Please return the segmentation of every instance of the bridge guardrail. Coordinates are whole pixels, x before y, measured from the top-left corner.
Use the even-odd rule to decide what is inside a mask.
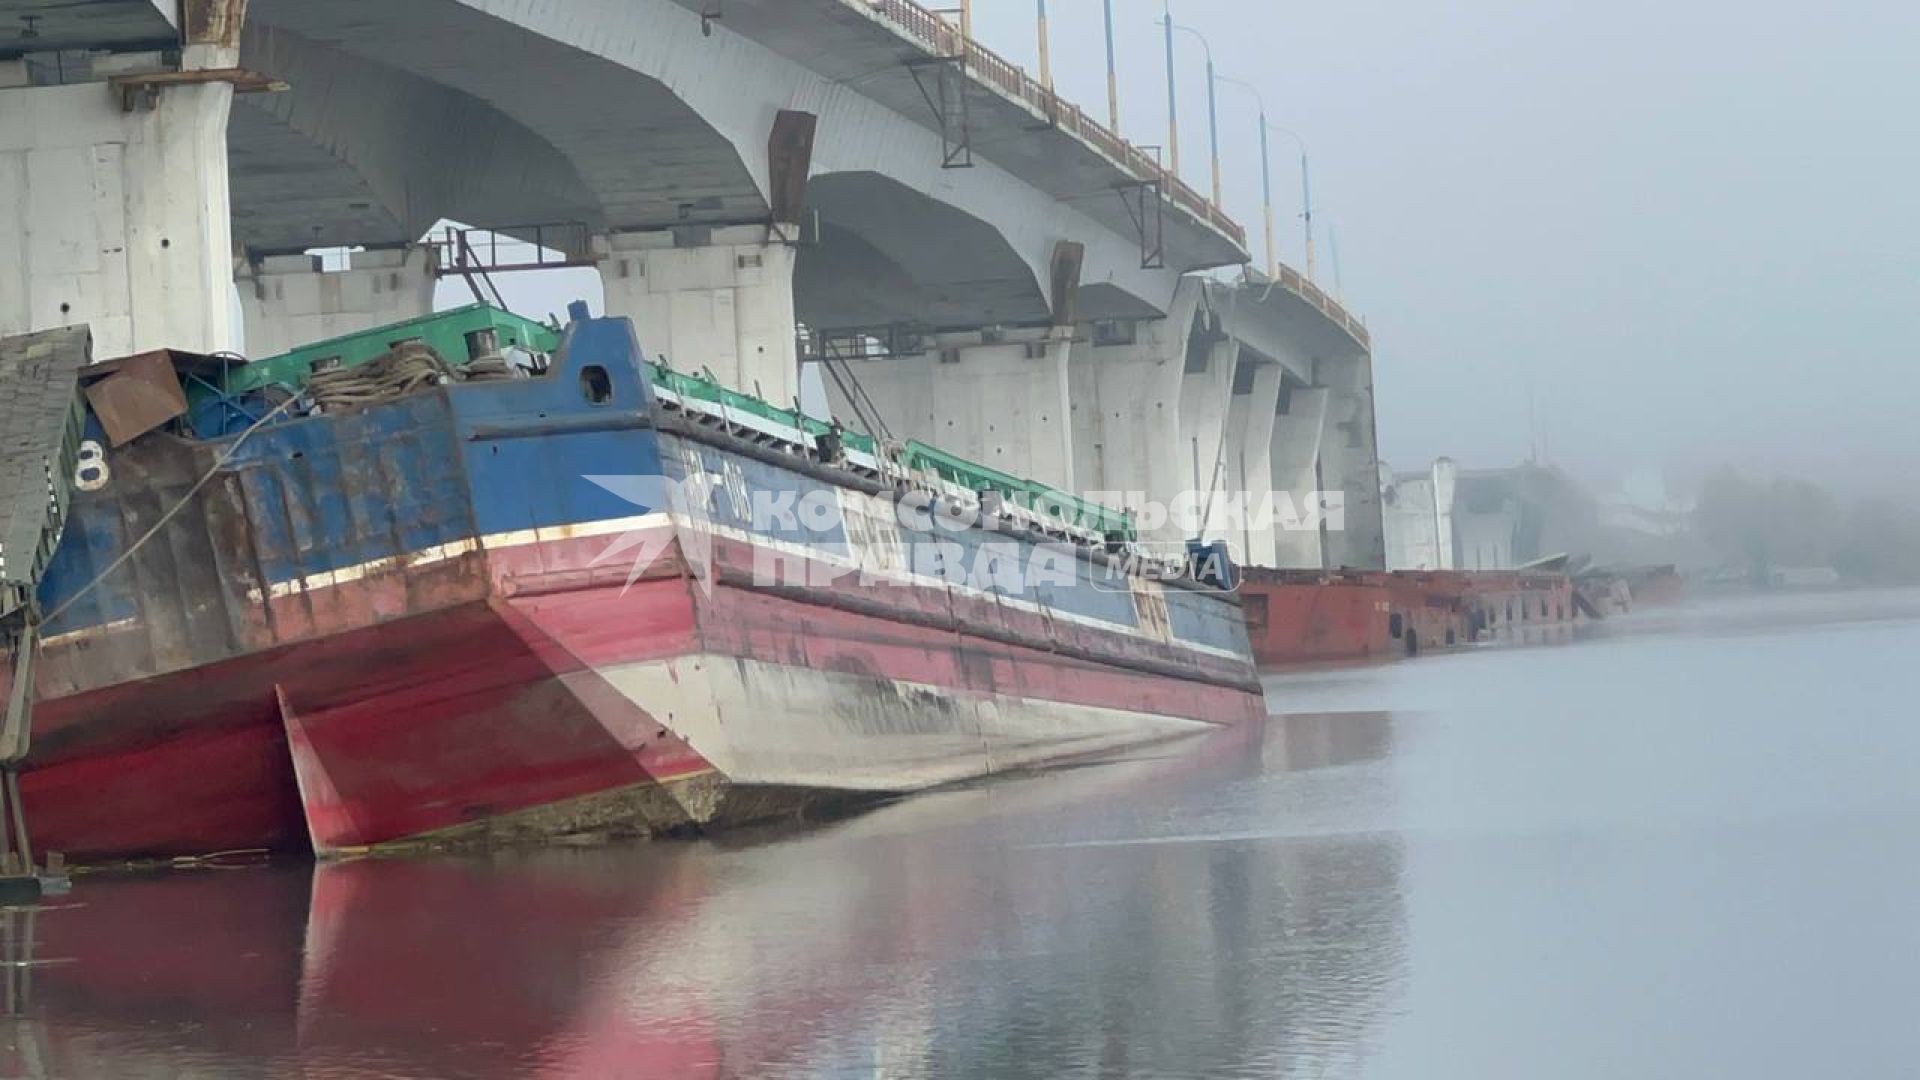
[[[864,0],[869,7],[938,56],[963,56],[966,74],[1036,108],[1054,124],[1085,141],[1140,180],[1159,183],[1169,199],[1232,238],[1243,250],[1247,244],[1246,230],[1155,158],[1086,114],[1084,110],[1026,73],[1023,69],[976,42],[965,39],[957,26],[915,0]],[[1371,336],[1364,323],[1298,271],[1284,265],[1279,268],[1279,284],[1303,298],[1369,350]]]
[[[1371,349],[1370,332],[1364,322],[1347,311],[1340,303],[1295,269],[1283,264],[1278,269],[1278,284],[1299,296],[1344,330],[1364,347]]]
[[[965,40],[958,29],[930,9],[912,0],[866,0],[867,5],[939,56],[963,56],[968,75],[1036,108],[1052,123],[1088,143],[1142,181],[1159,182],[1171,201],[1232,238],[1243,249],[1246,244],[1246,230],[1150,155],[1087,115],[1080,107],[1039,82],[1016,65],[974,41]]]

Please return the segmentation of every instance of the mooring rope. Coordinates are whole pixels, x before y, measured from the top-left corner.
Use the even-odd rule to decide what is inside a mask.
[[[421,342],[406,342],[362,366],[314,372],[309,379],[308,389],[316,405],[325,414],[387,401],[428,387],[458,380],[461,375],[435,350]]]

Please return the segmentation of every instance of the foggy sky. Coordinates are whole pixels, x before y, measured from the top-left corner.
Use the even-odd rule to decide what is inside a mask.
[[[1885,2],[1466,0],[1460,2],[1172,0],[1176,19],[1210,36],[1220,72],[1261,85],[1274,121],[1300,133],[1311,148],[1321,283],[1331,285],[1329,227],[1337,229],[1345,299],[1374,332],[1381,455],[1403,469],[1445,453],[1473,466],[1512,463],[1529,454],[1528,383],[1552,457],[1604,489],[1625,474],[1674,468],[1683,475],[1725,460],[1803,474],[1845,490],[1920,491],[1908,470],[1920,464],[1919,289],[1915,239],[1920,220],[1920,4]],[[1158,0],[1116,0],[1124,133],[1136,143],[1165,143],[1167,114]],[[1050,0],[1055,82],[1096,116],[1106,113],[1100,0]],[[1220,101],[1228,207],[1259,247],[1260,213],[1255,107],[1249,93],[1223,86]],[[1199,43],[1179,39],[1183,176],[1207,191],[1205,83]],[[1033,2],[975,0],[976,36],[1030,70],[1037,55]],[[1302,263],[1294,152],[1275,141],[1284,262]]]
[[[1601,492],[1667,474],[1681,487],[1720,462],[1816,480],[1842,492],[1920,496],[1920,257],[1920,123],[1920,4],[1847,0],[1825,6],[1772,0],[1516,0],[1272,2],[1268,0],[1171,0],[1176,18],[1211,38],[1220,74],[1260,85],[1274,122],[1300,133],[1311,149],[1321,284],[1331,287],[1336,232],[1344,299],[1374,333],[1381,456],[1404,471],[1446,454],[1471,467],[1514,464],[1530,454],[1529,395],[1542,432],[1538,448]],[[1164,144],[1168,135],[1160,0],[1115,0],[1124,134],[1139,144]],[[1049,0],[1056,85],[1097,117],[1106,113],[1100,0]],[[1245,226],[1261,260],[1258,136],[1251,94],[1220,88],[1227,208]],[[1183,176],[1199,191],[1209,190],[1204,63],[1199,45],[1179,38]],[[1011,60],[1038,69],[1033,0],[975,0],[975,34]],[[1296,151],[1274,140],[1281,260],[1303,267]],[[573,294],[598,298],[592,275],[523,275],[501,283],[532,312],[559,311]]]

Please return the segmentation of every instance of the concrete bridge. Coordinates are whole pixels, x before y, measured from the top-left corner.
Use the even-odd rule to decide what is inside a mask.
[[[1380,561],[1370,347],[1364,327],[1298,274],[1232,285],[1202,272],[1247,264],[1244,231],[1155,160],[910,0],[0,0],[0,209],[0,306],[0,334],[89,322],[101,356],[167,345],[209,352],[233,348],[238,324],[253,354],[430,311],[435,277],[464,254],[421,243],[446,218],[542,241],[562,263],[598,267],[610,312],[632,316],[649,348],[775,401],[796,399],[803,363],[830,363],[844,417],[1082,491],[1136,492],[1160,502],[1182,491],[1346,490],[1347,530],[1336,533],[1211,522],[1255,563],[1376,566]],[[348,270],[321,273],[303,251],[336,245],[360,248]]]

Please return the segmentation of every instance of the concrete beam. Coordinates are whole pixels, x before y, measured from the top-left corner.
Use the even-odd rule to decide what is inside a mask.
[[[795,250],[792,244],[793,227],[738,226],[724,229],[692,229],[614,234],[599,241],[607,314],[632,318],[640,341],[650,356],[663,356],[682,370],[709,370],[723,384],[785,406],[797,400],[800,392],[793,286]]]
[[[807,186],[808,209],[818,214],[823,228],[818,243],[802,250],[797,285],[802,320],[817,331],[899,324],[932,331],[961,330],[986,326],[1041,326],[1050,322],[1050,306],[1031,262],[1014,249],[991,221],[974,217],[937,198],[877,172],[817,174]]]
[[[161,89],[153,108],[128,111],[104,83],[0,89],[0,253],[0,336],[85,323],[92,327],[96,357],[107,358],[165,346],[211,353],[232,349],[234,321],[226,131],[233,89],[219,82]]]
[[[176,0],[0,0],[0,61],[29,53],[50,53],[66,51],[140,51],[178,47],[180,39]],[[30,24],[34,29],[34,37],[21,36]]]
[[[599,203],[567,158],[533,128],[477,98],[432,79],[319,42],[283,27],[255,23],[244,33],[242,63],[286,80],[293,88],[284,93],[251,96],[236,109],[233,125],[235,232],[244,250],[285,254],[313,247],[359,243],[399,244],[416,242],[442,218],[488,224],[590,219],[599,213]]]
[[[414,71],[542,136],[590,192],[594,206],[579,218],[614,231],[764,220],[770,213],[773,172],[767,134],[781,110],[804,111],[819,118],[811,161],[813,175],[876,174],[991,226],[1025,273],[996,272],[996,288],[1044,292],[1054,249],[1063,238],[1085,244],[1081,317],[1089,319],[1164,313],[1178,284],[1179,268],[1142,270],[1140,240],[1085,212],[1085,198],[1120,200],[1110,186],[1087,186],[1095,178],[1072,172],[1057,178],[1074,201],[994,165],[988,156],[966,170],[943,169],[943,141],[927,117],[911,118],[873,98],[864,85],[817,71],[849,64],[882,67],[887,78],[912,86],[895,34],[835,6],[835,19],[790,19],[797,33],[846,40],[848,48],[798,61],[735,29],[778,13],[754,9],[709,22],[675,0],[414,0],[404,5],[345,0],[319,5],[300,0],[254,0],[254,19],[397,71]],[[538,184],[528,184],[519,214],[463,215],[441,206],[437,212],[482,225],[563,217]],[[338,117],[313,129],[365,122],[381,112],[344,103],[329,106]],[[646,125],[608,122],[608,101],[625,102],[626,114],[647,116]],[[955,252],[954,238],[934,234],[920,241],[929,250]],[[865,241],[884,252],[877,205]],[[885,321],[910,321],[908,309]],[[374,188],[392,190],[369,171]]]
[[[912,356],[848,361],[845,367],[878,410],[880,420],[895,439],[914,438],[982,464],[1070,491],[1077,491],[1068,384],[1074,344],[1068,332],[1042,329],[1008,333],[983,342],[979,334],[938,338],[930,351]],[[829,398],[840,420],[855,426],[858,410],[829,378]]]
[[[329,0],[253,0],[254,22],[332,53],[325,65],[344,77],[288,79],[312,116],[297,123],[369,174],[376,187],[410,197],[408,221],[424,228],[436,214],[484,226],[563,221],[616,230],[761,221],[769,217],[766,134],[784,102],[754,101],[749,126],[724,133],[681,98],[681,81],[712,82],[711,93],[724,96],[733,73],[707,64],[698,18],[677,7],[641,1],[603,6],[587,2],[470,3],[463,0]],[[761,173],[752,176],[726,133],[752,146]],[[450,200],[453,195],[488,206],[476,212]],[[637,59],[648,67],[627,67],[614,57]],[[387,175],[412,185],[396,190]],[[364,165],[378,150],[381,167]],[[372,84],[353,71],[379,75]],[[417,176],[404,166],[418,160]]]
[[[317,258],[303,255],[272,256],[242,264],[237,277],[247,356],[258,358],[274,356],[304,345],[430,314],[434,308],[435,277],[432,254],[427,248],[413,247],[352,252],[348,269],[323,272]]]

